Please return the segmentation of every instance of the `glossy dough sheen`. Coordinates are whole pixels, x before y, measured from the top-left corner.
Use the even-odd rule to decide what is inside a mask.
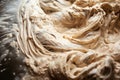
[[[24,55],[26,56],[25,61],[28,67],[30,67],[31,73],[31,75],[25,75],[23,79],[26,80],[82,80],[120,80],[120,24],[120,4],[119,0],[23,0],[20,7],[19,12],[18,18],[19,22],[19,29],[17,33],[17,42]]]

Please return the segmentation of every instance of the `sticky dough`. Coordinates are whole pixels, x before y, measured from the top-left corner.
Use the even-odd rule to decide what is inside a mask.
[[[17,34],[17,41],[19,45],[19,47],[23,52],[26,57],[25,61],[26,63],[30,68],[33,75],[36,74],[39,76],[35,77],[34,76],[34,80],[89,80],[94,80],[92,79],[99,80],[97,79],[104,80],[119,80],[120,78],[120,23],[120,1],[118,0],[23,0],[20,7],[19,12],[18,21],[19,19],[19,30]],[[25,80],[30,79],[27,77],[25,77]]]

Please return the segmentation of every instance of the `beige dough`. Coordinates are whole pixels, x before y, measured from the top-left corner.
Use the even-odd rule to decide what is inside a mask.
[[[120,1],[118,0],[23,0],[20,7],[19,12],[18,21],[19,19],[19,30],[17,34],[17,40],[20,48],[26,57],[25,61],[28,66],[29,66],[31,71],[31,75],[26,75],[23,80],[120,80]]]

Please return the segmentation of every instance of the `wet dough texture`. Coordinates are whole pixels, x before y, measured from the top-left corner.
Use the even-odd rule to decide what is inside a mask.
[[[32,75],[28,75],[24,76],[23,80],[120,80],[120,1],[118,0],[23,0],[21,4],[19,9],[18,16],[19,28],[16,35],[18,44],[20,49],[26,57],[24,61],[30,69],[30,74]]]

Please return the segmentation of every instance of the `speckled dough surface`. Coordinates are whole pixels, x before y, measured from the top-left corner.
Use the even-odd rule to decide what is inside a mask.
[[[22,0],[24,1],[20,7],[19,14],[19,32],[18,30],[17,40],[20,48],[26,56],[25,63],[30,67],[33,72],[34,73],[38,75],[38,79],[36,80],[90,80],[95,79],[102,80],[100,79],[107,80],[120,80],[120,40],[120,5],[119,0],[66,0],[25,0],[27,1]],[[26,80],[28,78],[27,76],[23,78]],[[32,79],[36,79],[36,77]]]

